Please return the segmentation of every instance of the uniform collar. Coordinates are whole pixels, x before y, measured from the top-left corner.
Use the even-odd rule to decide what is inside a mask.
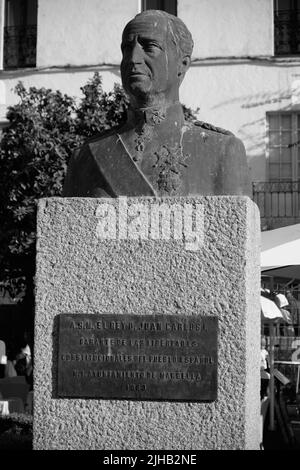
[[[148,108],[141,108],[135,109],[130,107],[128,110],[128,114],[127,123],[136,126],[140,126],[146,124],[150,126],[157,126],[164,125],[164,123],[173,124],[179,127],[183,126],[184,120],[184,116],[182,106],[179,101],[167,107],[161,106],[150,107]]]

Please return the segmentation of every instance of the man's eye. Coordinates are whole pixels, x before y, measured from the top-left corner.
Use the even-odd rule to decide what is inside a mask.
[[[143,45],[144,50],[151,52],[153,52],[160,49],[159,45],[155,43],[147,43]]]

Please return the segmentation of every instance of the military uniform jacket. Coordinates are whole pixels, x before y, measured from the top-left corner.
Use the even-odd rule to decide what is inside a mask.
[[[244,146],[241,141],[229,132],[199,121],[191,123],[185,122],[181,105],[177,103],[165,111],[157,110],[140,111],[131,116],[123,127],[114,129],[97,136],[75,151],[70,161],[64,187],[63,196],[70,197],[164,196],[225,195],[250,195],[249,174]]]

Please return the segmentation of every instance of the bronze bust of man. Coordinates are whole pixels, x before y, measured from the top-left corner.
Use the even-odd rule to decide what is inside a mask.
[[[229,132],[198,121],[191,123],[185,121],[182,107],[179,101],[179,87],[190,64],[193,45],[191,34],[179,18],[158,10],[148,10],[138,15],[125,26],[122,38],[122,54],[121,73],[123,86],[130,99],[127,122],[123,126],[95,136],[73,154],[68,168],[63,195],[74,197],[160,196],[227,195],[250,195],[250,186],[244,144]]]

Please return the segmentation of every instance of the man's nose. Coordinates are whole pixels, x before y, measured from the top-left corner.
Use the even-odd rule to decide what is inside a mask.
[[[142,47],[137,40],[135,40],[132,48],[131,61],[134,64],[139,64],[143,62],[143,49]]]

